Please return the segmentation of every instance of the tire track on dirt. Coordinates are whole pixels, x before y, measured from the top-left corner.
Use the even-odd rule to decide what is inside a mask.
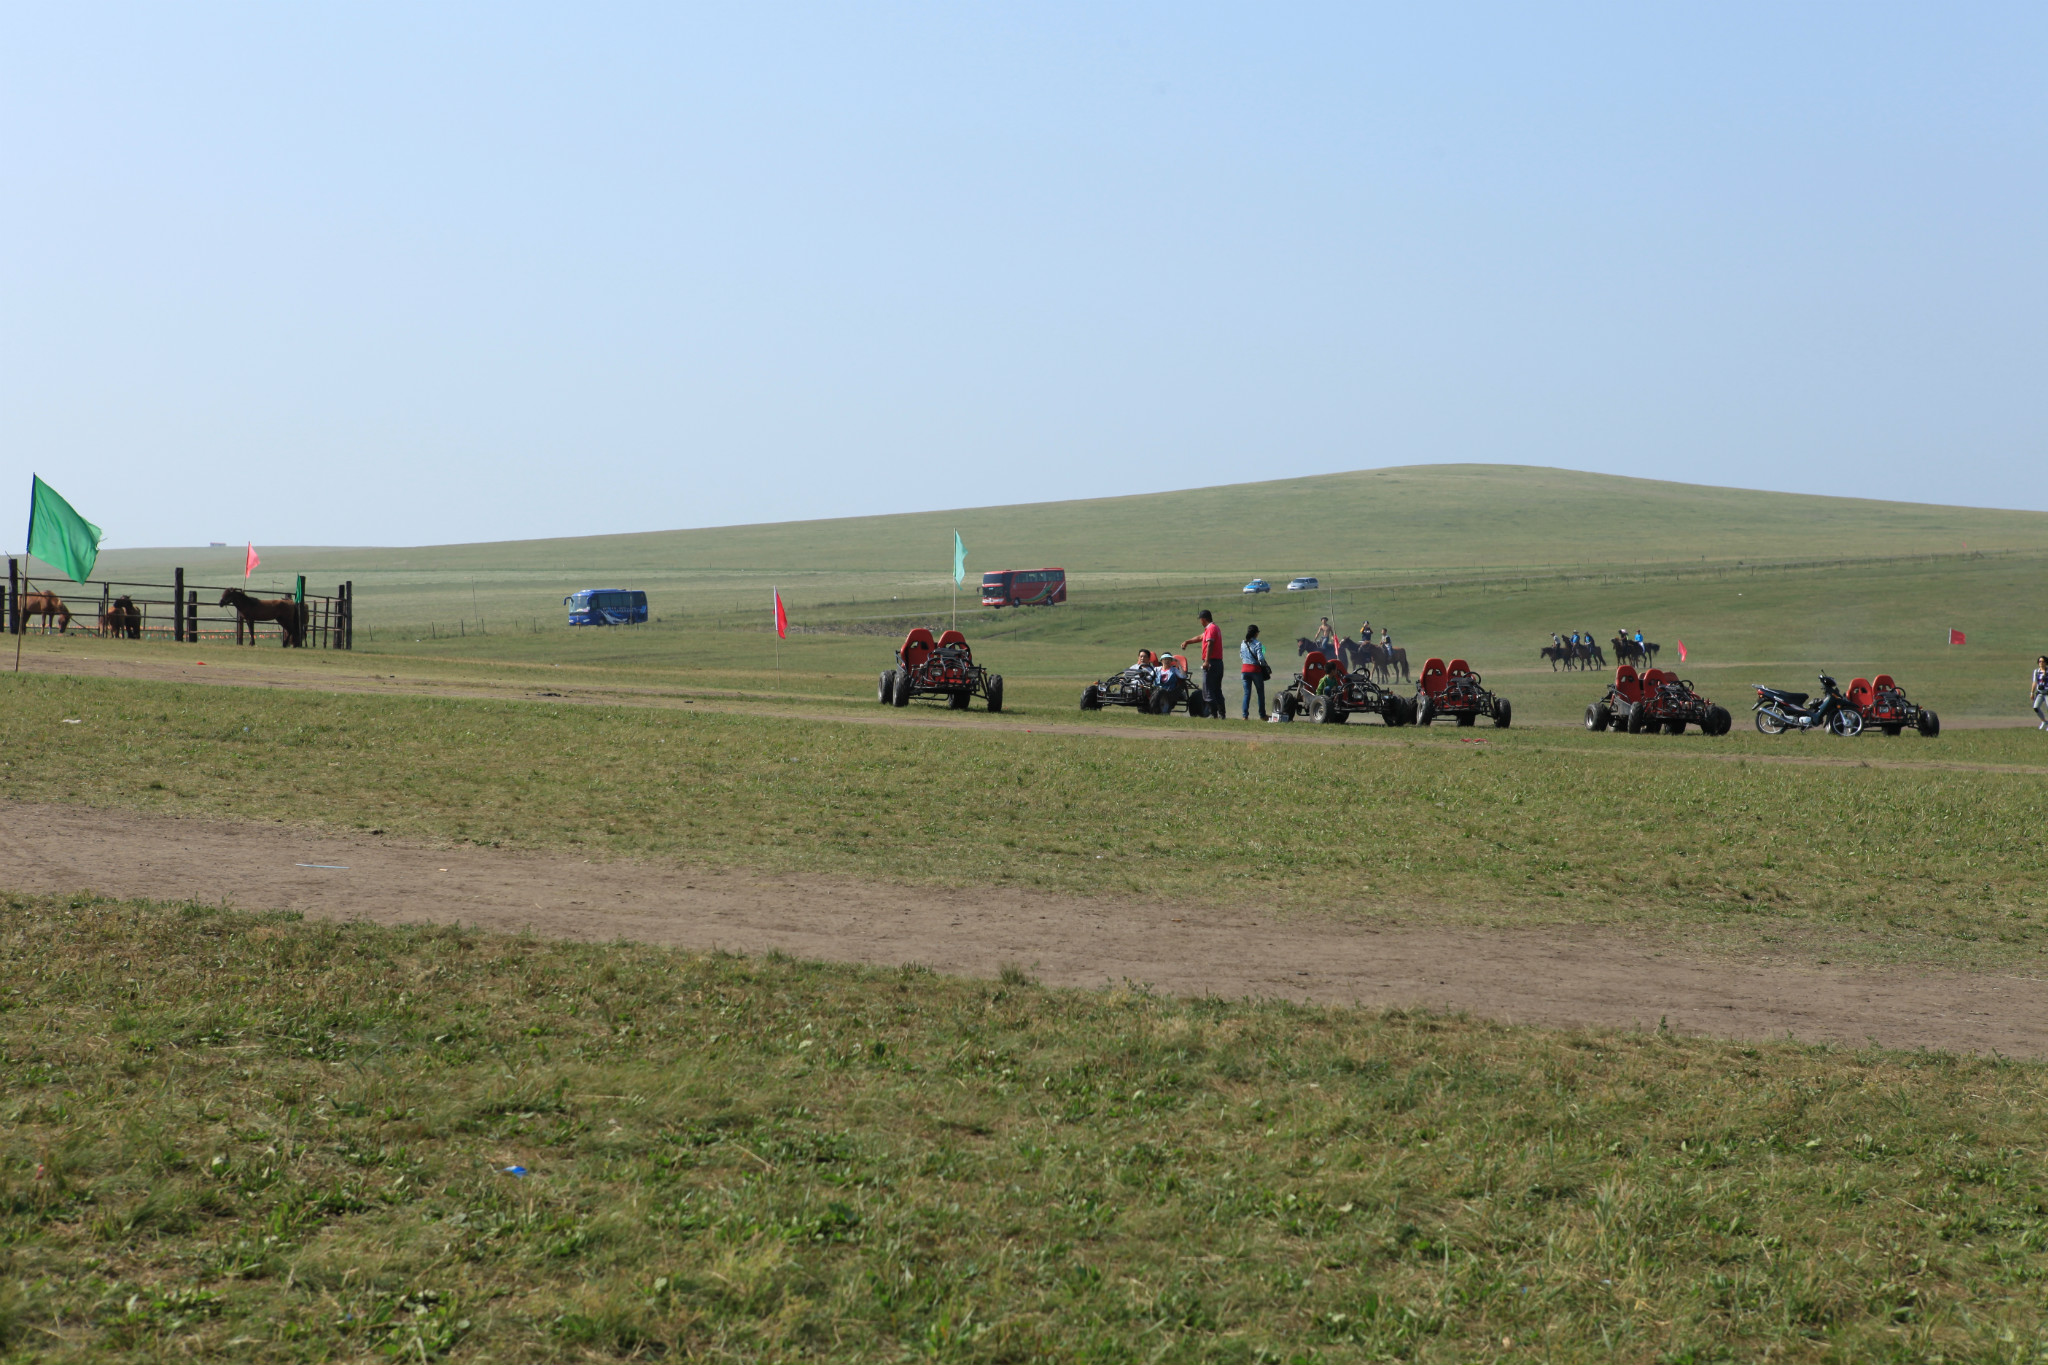
[[[1277,918],[1244,909],[1087,899],[1000,888],[965,893],[823,877],[709,873],[671,864],[465,847],[439,849],[370,835],[320,834],[278,823],[193,820],[120,811],[0,801],[11,842],[0,885],[12,891],[198,901],[378,923],[450,923],[584,941],[619,940],[885,965],[920,964],[948,973],[992,978],[1005,963],[1020,964],[1048,985],[1090,987],[1133,981],[1168,994],[1461,1011],[1514,1024],[1654,1028],[1727,1037],[2048,1056],[2048,981],[2001,975],[1802,966],[1685,956],[1660,943],[1610,930],[1484,930]]]

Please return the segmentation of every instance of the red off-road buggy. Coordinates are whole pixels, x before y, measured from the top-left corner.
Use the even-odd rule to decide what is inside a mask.
[[[1447,666],[1440,658],[1429,658],[1419,675],[1414,707],[1414,722],[1426,726],[1442,716],[1452,716],[1459,727],[1471,727],[1481,716],[1490,717],[1495,728],[1509,728],[1512,710],[1509,700],[1484,689],[1480,675],[1470,670],[1465,659],[1452,659]]]
[[[1912,728],[1925,737],[1936,737],[1940,732],[1940,721],[1937,713],[1912,702],[1889,674],[1880,674],[1873,680],[1853,679],[1846,693],[1847,705],[1861,713],[1866,727],[1877,726],[1888,736],[1898,736],[1905,728]]]
[[[1595,732],[1609,730],[1633,734],[1663,732],[1679,735],[1691,724],[1708,736],[1726,735],[1732,726],[1732,713],[1698,694],[1692,683],[1668,671],[1653,667],[1640,672],[1631,664],[1619,665],[1605,695],[1586,709],[1585,728]]]
[[[902,707],[916,697],[945,697],[951,709],[967,709],[973,696],[983,696],[990,713],[1003,710],[1003,678],[976,665],[964,636],[956,630],[947,630],[935,639],[927,628],[912,628],[896,654],[897,666],[878,675],[878,703]]]
[[[1378,715],[1389,728],[1408,724],[1414,717],[1412,703],[1373,682],[1364,667],[1347,670],[1341,661],[1328,659],[1321,650],[1312,650],[1305,658],[1303,668],[1279,694],[1274,707],[1281,722],[1292,722],[1298,716],[1317,723],[1342,724],[1353,714]]]

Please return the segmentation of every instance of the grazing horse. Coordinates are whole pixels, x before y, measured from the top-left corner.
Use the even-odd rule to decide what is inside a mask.
[[[140,637],[141,614],[130,596],[124,595],[115,599],[101,611],[98,620],[99,632],[102,636],[135,639]]]
[[[73,616],[57,592],[46,590],[21,592],[18,598],[18,608],[25,630],[28,617],[41,615],[44,633],[48,630],[51,617],[60,617],[60,633],[67,633]]]
[[[222,593],[218,606],[233,607],[244,625],[248,627],[253,642],[256,622],[273,621],[279,624],[281,631],[281,647],[303,647],[305,640],[308,613],[304,604],[288,599],[258,599],[240,589],[229,588]]]

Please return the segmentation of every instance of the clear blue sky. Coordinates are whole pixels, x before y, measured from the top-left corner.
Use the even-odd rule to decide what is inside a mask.
[[[632,530],[1134,492],[1394,464],[1501,460],[1793,490],[2048,509],[2048,7],[2029,5],[1274,6],[181,4],[9,6],[0,16],[0,516],[22,523],[33,469],[109,529],[109,544],[413,543]]]

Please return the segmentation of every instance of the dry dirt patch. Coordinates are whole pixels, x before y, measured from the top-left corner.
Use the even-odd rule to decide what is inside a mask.
[[[197,900],[383,923],[448,922],[573,939],[631,941],[888,965],[919,963],[944,972],[988,977],[1014,962],[1051,986],[1094,986],[1131,981],[1172,995],[1280,998],[1329,1004],[1447,1009],[1528,1025],[1654,1027],[1722,1036],[2048,1056],[2048,982],[2008,976],[1796,966],[1687,957],[1618,931],[1448,929],[1274,918],[1254,910],[1100,901],[1013,890],[961,893],[819,877],[708,873],[668,864],[462,847],[441,849],[369,835],[318,834],[287,825],[182,819],[87,808],[0,802],[11,836],[0,885],[15,891]]]

